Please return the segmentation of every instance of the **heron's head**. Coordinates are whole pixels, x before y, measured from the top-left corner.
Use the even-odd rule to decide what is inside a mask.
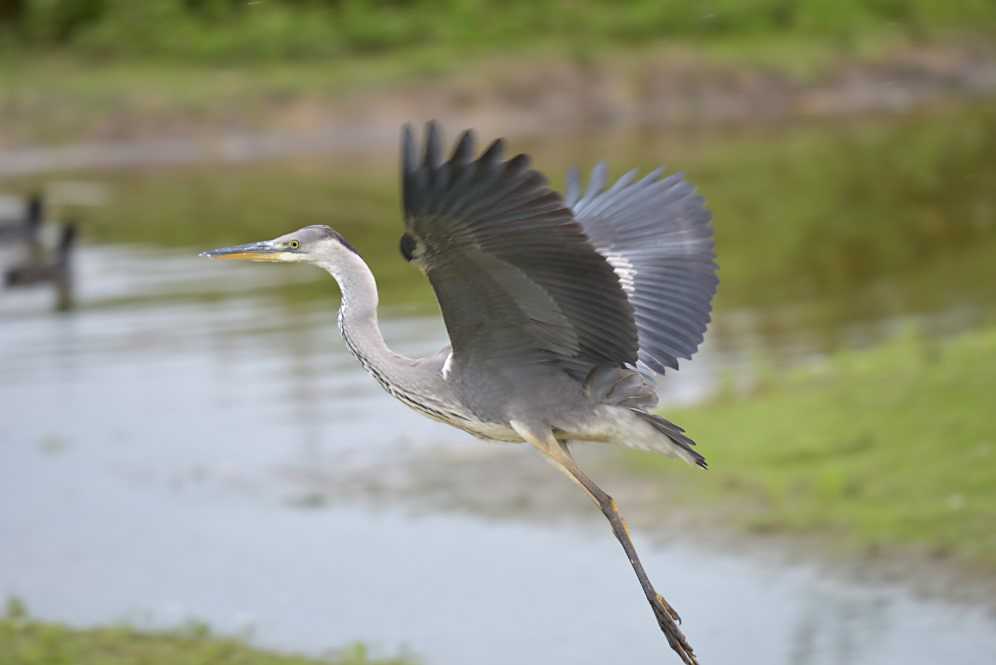
[[[316,225],[306,227],[271,240],[221,248],[203,252],[202,256],[225,259],[239,259],[272,262],[303,262],[323,264],[333,264],[338,263],[349,255],[358,256],[356,249],[345,240],[342,235],[327,226]]]

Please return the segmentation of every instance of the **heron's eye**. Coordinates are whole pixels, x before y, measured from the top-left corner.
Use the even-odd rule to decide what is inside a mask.
[[[299,241],[295,239],[296,240],[291,240],[289,243],[289,247],[294,250],[299,249],[300,245]]]

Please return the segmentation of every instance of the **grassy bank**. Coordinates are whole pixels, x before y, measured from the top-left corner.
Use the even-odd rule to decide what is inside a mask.
[[[66,49],[38,52],[0,49],[0,150],[45,145],[176,136],[208,138],[232,133],[293,132],[333,128],[344,131],[392,126],[405,119],[460,116],[468,123],[497,125],[504,132],[528,133],[538,127],[608,123],[687,124],[850,112],[888,110],[898,71],[917,85],[916,105],[975,98],[970,69],[988,69],[996,56],[988,43],[953,39],[924,45],[893,33],[861,35],[845,44],[790,35],[769,39],[746,35],[701,42],[667,40],[642,44],[619,44],[577,52],[554,42],[529,43],[498,53],[456,51],[445,45],[433,44],[402,51],[320,58],[304,62],[266,61],[202,63],[196,60],[127,58],[91,59]],[[868,98],[856,99],[846,80],[858,70],[868,79]]]
[[[826,542],[873,553],[882,548],[904,548],[996,571],[996,417],[992,408],[996,387],[996,329],[991,328],[940,343],[924,340],[913,334],[870,350],[841,353],[819,367],[785,376],[763,376],[750,394],[730,394],[695,408],[667,409],[668,417],[683,425],[699,443],[711,466],[707,474],[668,474],[668,480],[688,503],[715,507],[730,520],[753,529],[831,536]],[[647,472],[669,467],[670,461],[633,453],[626,462]]]
[[[310,658],[272,653],[248,646],[235,639],[212,636],[206,626],[195,624],[181,630],[153,633],[141,631],[127,625],[104,627],[83,630],[30,619],[18,601],[12,599],[8,604],[6,616],[0,617],[0,665],[175,665],[179,663],[186,665],[400,665],[415,663],[409,659],[371,659],[361,645],[327,658]]]
[[[147,0],[137,3],[126,0],[25,0],[0,4],[0,44],[8,49],[67,50],[91,58],[167,58],[204,62],[284,61],[406,51],[432,46],[446,48],[454,55],[502,52],[540,41],[581,53],[619,44],[636,45],[663,39],[721,40],[733,37],[783,38],[787,35],[846,44],[865,35],[889,33],[920,40],[961,32],[986,35],[996,32],[996,6],[985,0],[963,0],[955,7],[945,0],[806,0],[717,1],[691,4],[682,0],[634,0],[623,7],[610,0],[476,2],[472,0],[303,0],[282,3],[233,0]]]
[[[513,117],[520,128],[524,113],[540,114],[540,126],[563,125],[564,115],[603,122],[640,116],[655,122],[696,122],[703,119],[736,120],[768,114],[818,113],[891,108],[896,98],[920,105],[932,100],[974,95],[993,59],[992,37],[996,32],[996,5],[981,0],[961,3],[956,12],[943,0],[895,0],[718,2],[706,6],[674,0],[638,0],[622,8],[609,0],[477,2],[462,0],[245,2],[227,1],[26,0],[0,6],[0,148],[145,137],[354,127],[359,120],[395,123],[397,117],[435,117],[479,111],[479,116]],[[847,85],[864,68],[867,78],[861,92]],[[802,98],[799,87],[824,87],[818,96]]]

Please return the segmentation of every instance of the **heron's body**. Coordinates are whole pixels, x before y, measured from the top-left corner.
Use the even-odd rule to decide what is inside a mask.
[[[704,467],[706,463],[680,428],[648,411],[656,405],[655,376],[695,352],[706,329],[716,282],[710,217],[693,188],[676,174],[662,179],[658,170],[636,182],[634,171],[606,190],[604,165],[597,167],[586,192],[573,172],[564,198],[552,191],[523,155],[504,161],[500,140],[475,159],[471,133],[464,133],[448,161],[443,161],[438,130],[430,124],[423,157],[418,151],[412,133],[406,128],[403,152],[403,180],[406,227],[401,243],[402,255],[427,275],[437,295],[452,345],[432,356],[415,360],[395,353],[384,342],[377,320],[378,295],[374,276],[356,250],[341,235],[325,226],[311,226],[270,241],[208,251],[210,257],[313,263],[327,270],[341,286],[339,329],[348,348],[382,387],[401,401],[430,418],[459,428],[481,438],[508,443],[529,443],[578,483],[601,508],[622,544],[668,641],[686,663],[696,663],[692,650],[676,625],[677,615],[655,591],[641,565],[615,502],[575,465],[567,444],[580,441],[610,443],[670,455]]]
[[[551,431],[557,440],[611,443],[683,458],[698,464],[702,458],[679,446],[630,408],[606,401],[604,395],[593,394],[582,384],[555,365],[520,366],[497,363],[454,363],[450,346],[431,356],[415,359],[396,354],[384,342],[377,320],[378,295],[374,276],[362,259],[356,254],[337,265],[317,263],[332,274],[342,286],[343,295],[338,317],[340,333],[347,347],[365,369],[388,393],[429,418],[454,426],[482,439],[511,443],[526,443],[520,428]],[[641,380],[636,387],[647,391],[647,383]],[[520,424],[518,432],[512,423]]]

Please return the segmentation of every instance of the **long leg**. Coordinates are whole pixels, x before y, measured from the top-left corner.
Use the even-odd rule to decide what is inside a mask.
[[[678,615],[659,593],[653,587],[640,561],[630,536],[628,528],[614,499],[602,490],[589,478],[578,467],[564,444],[558,441],[549,433],[544,437],[538,436],[513,422],[513,427],[551,462],[583,488],[592,500],[596,503],[610,523],[613,532],[623,547],[657,619],[660,627],[672,648],[687,665],[699,665],[692,649],[677,624],[681,620]]]

